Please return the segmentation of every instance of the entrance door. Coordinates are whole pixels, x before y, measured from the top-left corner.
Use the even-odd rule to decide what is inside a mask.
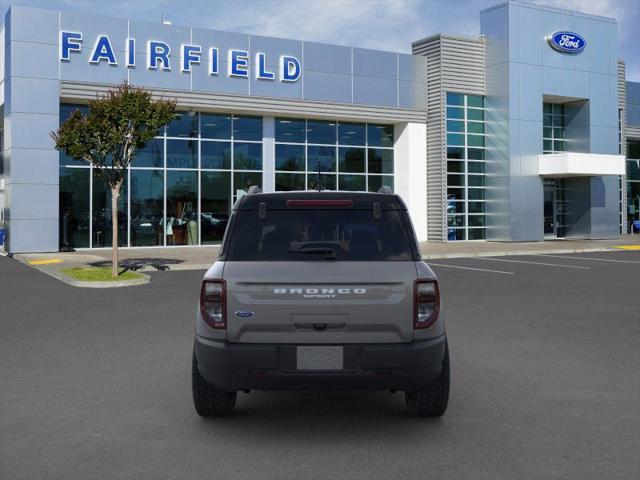
[[[543,195],[544,209],[544,238],[564,238],[566,231],[566,207],[564,183],[564,179],[543,179],[544,191]]]

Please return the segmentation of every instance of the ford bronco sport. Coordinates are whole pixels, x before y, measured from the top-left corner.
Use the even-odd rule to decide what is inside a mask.
[[[238,390],[357,389],[404,391],[409,413],[419,416],[442,416],[446,410],[449,393],[449,356],[438,282],[434,273],[422,259],[407,210],[401,198],[390,193],[309,192],[251,193],[240,198],[234,206],[217,261],[209,269],[203,278],[196,324],[192,369],[192,389],[195,408],[200,416],[223,416],[233,413]]]

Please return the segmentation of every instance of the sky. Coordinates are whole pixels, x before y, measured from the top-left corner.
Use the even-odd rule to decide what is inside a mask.
[[[410,53],[411,42],[438,33],[478,36],[480,32],[480,11],[504,0],[108,0],[0,0],[0,12],[4,12],[10,4],[15,4],[159,22],[163,16],[175,25],[180,25],[288,38]],[[618,56],[626,61],[627,80],[640,81],[640,0],[528,0],[529,2],[615,18],[618,23]]]

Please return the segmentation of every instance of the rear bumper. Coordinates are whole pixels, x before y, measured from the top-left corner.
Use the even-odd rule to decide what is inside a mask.
[[[232,391],[252,389],[261,390],[355,389],[376,390],[386,390],[391,389],[409,391],[422,389],[435,379],[441,371],[445,350],[446,336],[403,344],[344,344],[344,360],[343,371],[299,371],[296,366],[296,344],[235,344],[195,337],[195,354],[200,375],[209,383],[224,391]]]

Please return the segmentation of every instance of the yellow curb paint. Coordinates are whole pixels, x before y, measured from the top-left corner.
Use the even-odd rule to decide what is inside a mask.
[[[631,250],[635,251],[636,250],[640,250],[640,245],[625,245],[623,246],[615,246],[614,248],[625,250]]]
[[[45,259],[41,260],[37,260],[29,261],[29,264],[34,265],[45,265],[52,264],[63,263],[63,261],[59,259]]]

